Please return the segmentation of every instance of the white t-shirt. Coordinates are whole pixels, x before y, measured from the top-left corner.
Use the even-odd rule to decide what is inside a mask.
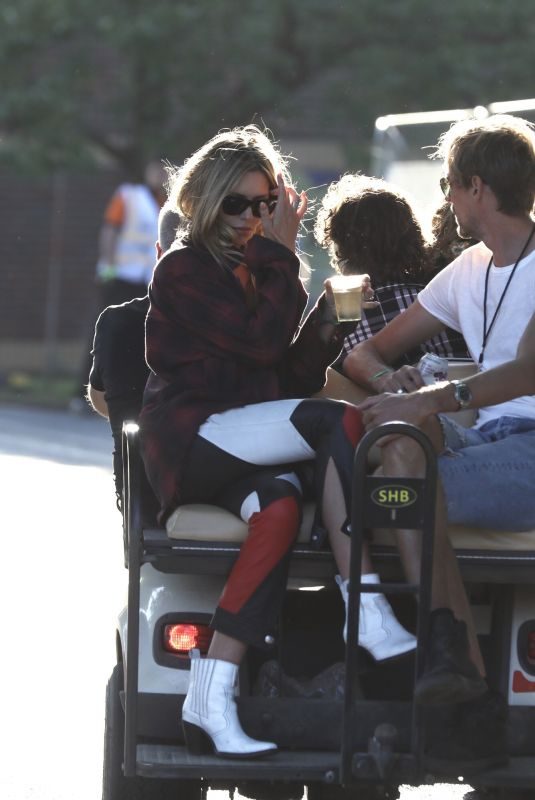
[[[464,251],[459,257],[440,272],[418,295],[418,300],[426,310],[446,325],[462,333],[472,358],[477,364],[482,347],[483,337],[483,314],[486,270],[492,253],[482,242]],[[486,370],[500,365],[515,358],[519,341],[535,310],[535,251],[520,261],[502,303],[487,340],[481,369]],[[535,396],[523,396],[500,404],[479,409],[476,427],[500,416],[535,417]],[[503,291],[514,265],[497,268],[493,264],[490,269],[487,300],[487,330],[491,322]]]

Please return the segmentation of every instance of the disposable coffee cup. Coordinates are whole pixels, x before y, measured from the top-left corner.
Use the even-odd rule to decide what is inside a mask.
[[[360,321],[362,314],[362,283],[367,276],[363,275],[336,275],[330,279],[330,282],[334,298],[338,322],[355,321]]]

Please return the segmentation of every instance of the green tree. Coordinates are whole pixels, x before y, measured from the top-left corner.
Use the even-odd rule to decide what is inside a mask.
[[[465,106],[529,96],[532,92],[534,15],[525,0],[448,0],[398,0],[340,2],[336,0],[273,0],[268,4],[255,0],[207,0],[185,1],[97,0],[5,0],[0,10],[0,73],[3,79],[0,100],[0,158],[19,165],[50,167],[109,159],[134,173],[149,156],[180,160],[221,127],[261,120],[279,135],[336,137],[352,148],[356,163],[365,168],[374,117],[385,113]]]

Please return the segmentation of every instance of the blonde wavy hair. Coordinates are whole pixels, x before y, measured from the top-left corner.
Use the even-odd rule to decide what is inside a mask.
[[[222,219],[220,209],[223,198],[227,195],[245,174],[252,171],[261,171],[268,179],[270,190],[277,187],[277,174],[282,174],[286,186],[292,185],[286,157],[281,154],[277,146],[268,135],[254,124],[220,132],[195,152],[179,167],[168,165],[168,188],[170,205],[180,213],[183,222],[180,237],[189,239],[193,245],[207,249],[221,266],[231,256],[237,255],[232,230]]]

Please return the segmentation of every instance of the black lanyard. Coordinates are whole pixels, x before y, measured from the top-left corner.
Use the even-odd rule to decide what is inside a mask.
[[[535,232],[535,222],[524,246],[514,265],[510,275],[504,288],[491,321],[487,329],[487,307],[488,287],[490,271],[493,260],[493,255],[490,259],[486,270],[484,291],[483,328],[482,346],[478,362],[479,366],[482,364],[486,345],[493,326],[515,272],[526,251]]]

